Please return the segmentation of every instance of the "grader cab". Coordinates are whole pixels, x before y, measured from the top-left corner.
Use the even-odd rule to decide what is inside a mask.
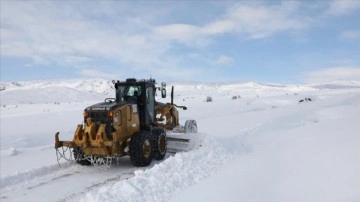
[[[184,126],[179,125],[179,113],[177,107],[186,110],[186,107],[177,105],[173,103],[173,86],[171,92],[171,103],[160,103],[155,100],[156,90],[160,90],[162,98],[166,98],[166,84],[162,82],[161,87],[155,87],[156,83],[154,79],[144,80],[128,79],[125,81],[113,81],[115,89],[115,98],[106,98],[104,101],[85,108],[83,124],[79,124],[76,129],[72,141],[59,141],[59,131],[55,135],[55,146],[58,161],[62,158],[75,160],[78,163],[83,165],[98,164],[110,165],[113,159],[125,156],[130,156],[131,163],[135,166],[146,166],[150,164],[153,159],[160,160],[164,158],[167,151],[175,152],[189,149],[190,141],[189,134],[197,132],[196,120],[187,120]]]

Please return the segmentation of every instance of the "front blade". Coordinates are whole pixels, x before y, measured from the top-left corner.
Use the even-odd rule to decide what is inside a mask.
[[[201,141],[199,141],[199,139],[198,134],[192,134],[176,133],[168,132],[167,135],[167,150],[169,153],[173,153],[180,152],[188,151],[192,150],[201,146]]]

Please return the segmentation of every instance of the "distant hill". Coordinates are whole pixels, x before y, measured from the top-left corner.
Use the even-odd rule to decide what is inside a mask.
[[[108,97],[114,97],[114,88],[112,83],[110,80],[100,79],[66,79],[64,80],[42,80],[30,81],[8,82],[1,82],[0,87],[0,96],[1,94],[0,104],[26,104],[47,103],[70,102],[80,102],[88,100],[100,101]],[[200,93],[205,95],[214,92],[221,92],[225,94],[254,94],[271,91],[289,93],[295,93],[303,91],[307,91],[327,89],[333,89],[360,88],[360,82],[354,81],[344,81],[339,80],[321,84],[299,85],[293,85],[273,84],[249,82],[241,83],[242,82],[234,83],[201,83],[197,82],[187,83],[168,83],[168,90],[170,90],[170,86],[175,85],[175,96],[179,94]]]
[[[319,84],[312,84],[308,86],[310,86],[317,89],[338,89],[355,88],[360,88],[360,82],[358,81],[351,81],[339,80],[335,80],[335,81]]]
[[[70,80],[54,80],[34,81],[12,82],[2,82],[1,86],[4,90],[1,91],[1,98],[0,100],[1,104],[27,104],[44,103],[67,102],[72,102],[90,100],[102,100],[107,97],[114,97],[113,94],[114,89],[111,81],[101,79],[83,80],[78,80],[72,79]]]

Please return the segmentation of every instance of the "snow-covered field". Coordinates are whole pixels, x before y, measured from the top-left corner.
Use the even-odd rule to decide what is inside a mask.
[[[148,168],[136,168],[131,165],[129,158],[123,158],[109,168],[80,166],[72,163],[64,163],[62,168],[58,166],[54,148],[54,134],[59,130],[61,139],[71,139],[76,125],[82,121],[82,111],[87,106],[101,101],[107,97],[113,97],[113,90],[109,81],[99,80],[75,80],[18,82],[1,84],[1,113],[1,196],[0,201],[180,201],[348,201],[360,201],[360,82],[338,81],[324,84],[302,85],[303,86],[248,83],[209,83],[175,84],[175,103],[189,107],[187,111],[180,110],[181,124],[187,119],[196,119],[203,139],[202,147],[192,151],[168,155],[163,161],[154,161]],[[208,96],[212,97],[212,102],[205,102]],[[308,97],[312,101],[304,101]]]

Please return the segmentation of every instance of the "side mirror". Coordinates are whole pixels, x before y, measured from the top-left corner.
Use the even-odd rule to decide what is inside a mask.
[[[162,98],[166,98],[166,84],[167,83],[163,82],[161,84],[161,94]]]

